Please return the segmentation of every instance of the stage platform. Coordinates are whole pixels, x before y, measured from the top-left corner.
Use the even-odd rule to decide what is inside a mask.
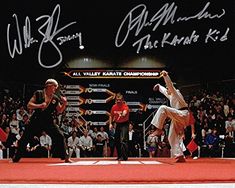
[[[73,159],[75,163],[64,163],[60,159],[54,158],[22,158],[19,163],[13,163],[9,160],[6,159],[0,160],[0,185],[19,184],[97,184],[150,184],[177,184],[228,183],[235,183],[235,175],[234,171],[235,167],[235,158],[200,158],[196,160],[188,159],[186,163],[175,163],[173,159],[169,158],[131,158],[127,161],[116,161],[115,158],[87,158]]]

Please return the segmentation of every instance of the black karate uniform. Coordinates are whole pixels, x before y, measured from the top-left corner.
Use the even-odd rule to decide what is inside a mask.
[[[21,138],[18,143],[18,146],[17,151],[14,157],[13,158],[13,162],[17,162],[19,161],[21,157],[23,157],[26,147],[30,140],[32,140],[34,136],[40,134],[44,130],[50,136],[51,136],[54,148],[53,154],[54,152],[55,156],[52,157],[58,157],[62,159],[63,160],[69,157],[66,151],[66,145],[65,138],[62,132],[59,128],[59,127],[53,124],[53,119],[55,111],[56,113],[56,108],[59,102],[59,99],[54,93],[50,103],[47,107],[47,108],[43,110],[41,109],[35,109],[35,111],[32,116],[31,116],[29,125],[26,128]],[[36,103],[39,104],[43,103],[45,101],[44,96],[44,91],[40,90],[37,90],[34,94],[36,97]]]

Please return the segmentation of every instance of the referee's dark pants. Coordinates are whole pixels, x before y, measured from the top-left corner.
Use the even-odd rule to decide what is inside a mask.
[[[118,158],[120,160],[127,160],[128,158],[128,148],[129,132],[128,134],[129,126],[129,122],[125,122],[121,123],[116,123],[115,138],[115,142],[117,150]]]

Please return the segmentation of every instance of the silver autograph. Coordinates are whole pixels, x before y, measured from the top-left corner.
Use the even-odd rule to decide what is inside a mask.
[[[174,2],[170,4],[168,3],[164,4],[153,16],[149,18],[149,13],[145,4],[140,4],[135,7],[129,12],[121,23],[116,35],[115,42],[116,47],[121,47],[125,42],[130,34],[130,32],[133,32],[135,36],[138,36],[143,29],[147,27],[151,27],[152,31],[155,31],[160,25],[173,24],[177,22],[184,22],[195,19],[199,20],[204,19],[213,19],[217,18],[218,19],[225,15],[225,10],[221,8],[221,12],[218,14],[212,14],[207,11],[208,7],[210,6],[210,2],[207,2],[203,8],[203,9],[199,11],[199,12],[192,16],[186,17],[180,17],[176,18],[176,13],[178,8],[176,4]],[[144,38],[140,39],[141,41],[145,38],[149,38],[150,34],[144,36]],[[158,43],[156,40],[155,45]],[[136,16],[133,15],[138,15]]]
[[[36,21],[45,20],[45,21],[38,29],[39,34],[43,36],[43,39],[41,40],[38,52],[38,61],[40,65],[44,68],[53,68],[57,66],[61,63],[63,58],[60,50],[54,41],[55,36],[59,34],[62,31],[77,22],[71,22],[64,26],[58,29],[58,25],[60,16],[60,7],[59,3],[54,9],[52,14],[50,15],[43,15],[37,18]],[[17,15],[13,13],[13,17],[15,20],[17,36],[13,43],[13,47],[11,47],[10,36],[10,32],[11,26],[12,25],[8,24],[7,29],[7,40],[8,50],[11,57],[13,58],[15,57],[15,53],[22,54],[23,50],[23,48],[20,29]],[[55,50],[59,57],[59,60],[49,65],[45,65],[45,62],[42,62],[42,50],[44,46],[45,43],[49,43]],[[24,46],[25,48],[29,48],[33,43],[37,43],[38,41],[31,36],[31,30],[30,21],[29,17],[26,17],[25,21],[25,25],[23,26]],[[81,33],[80,33],[76,35],[78,35],[81,42]]]

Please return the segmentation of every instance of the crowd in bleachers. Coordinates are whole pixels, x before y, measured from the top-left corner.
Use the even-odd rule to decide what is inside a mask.
[[[234,139],[235,129],[235,98],[234,93],[223,93],[219,91],[209,93],[208,91],[200,92],[198,90],[198,93],[189,97],[188,100],[189,107],[195,118],[195,131],[197,144],[201,146],[201,150],[206,150],[200,153],[206,156],[217,157],[221,157],[221,147],[224,151],[224,157],[234,157],[235,155]],[[99,126],[81,125],[78,119],[74,116],[70,118],[64,114],[54,117],[54,123],[58,125],[63,132],[66,139],[69,155],[72,157],[111,157],[115,156],[114,130],[110,130],[105,127]],[[8,136],[7,140],[4,142],[0,142],[0,158],[12,157],[17,147],[17,142],[23,133],[33,112],[27,109],[26,106],[20,98],[13,97],[9,91],[2,90],[0,93],[0,128],[5,131]],[[43,132],[39,135],[35,135],[34,139],[27,145],[27,156],[32,157],[36,156],[45,157],[49,157],[53,156],[53,141],[46,132]],[[131,139],[129,141],[129,155],[133,157],[138,157],[140,153],[138,153],[140,146],[142,146],[140,135],[133,136],[136,131],[132,123],[130,123],[129,134]],[[161,156],[160,154],[165,146],[169,152],[170,148],[165,137],[155,139],[155,144],[150,142],[150,140],[147,141],[149,150],[150,157]],[[191,139],[190,127],[187,127],[183,136],[185,146]],[[167,139],[167,130],[165,133]]]
[[[234,156],[235,152],[234,144],[235,118],[235,98],[234,93],[229,94],[227,93],[225,94],[219,91],[217,91],[211,94],[204,92],[198,97],[197,95],[193,96],[189,103],[189,106],[195,117],[196,121],[195,125],[197,132],[199,144],[204,147],[208,156],[213,156],[217,157],[222,154],[220,154],[220,148],[225,149],[225,156]]]
[[[203,93],[199,107],[196,104],[197,99],[195,98],[191,101],[190,105],[195,114],[199,124],[201,128],[202,144],[209,146],[211,151],[215,145],[215,149],[218,146],[218,142],[223,141],[223,144],[219,143],[223,146],[225,143],[226,149],[226,155],[230,156],[233,155],[235,151],[233,146],[234,142],[235,120],[235,98],[234,93],[228,94],[223,94],[218,91],[210,95],[206,94],[208,93]],[[212,153],[214,152],[209,151]]]
[[[82,124],[76,116],[68,117],[64,114],[54,115],[54,119],[53,123],[57,126],[59,126],[65,137],[67,145],[67,149],[70,157],[102,157],[115,156],[115,146],[114,139],[115,129],[109,130],[105,127],[99,126],[90,128],[90,125],[86,124]],[[1,158],[12,158],[17,148],[17,143],[29,123],[33,111],[26,108],[27,104],[23,102],[20,98],[12,97],[10,90],[2,90],[0,98],[0,127],[7,135],[7,140],[0,143]],[[50,136],[44,131],[38,135],[34,135],[34,139],[30,141],[27,146],[25,157],[53,157],[53,141]],[[134,156],[132,151],[130,151],[130,155]],[[133,144],[130,141],[130,149]],[[133,131],[130,127],[130,132]]]

